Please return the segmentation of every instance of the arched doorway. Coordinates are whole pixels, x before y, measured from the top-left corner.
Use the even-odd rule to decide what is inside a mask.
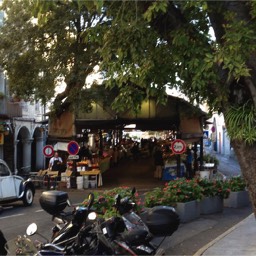
[[[33,136],[33,140],[31,146],[31,171],[34,172],[44,168],[44,158],[43,153],[44,139],[43,132],[41,128],[37,127],[34,132]]]
[[[17,165],[17,169],[19,174],[26,174],[30,171],[31,167],[31,144],[32,140],[30,134],[30,133],[27,127],[23,126],[24,127],[21,127],[18,133],[17,140],[17,149],[16,153]]]

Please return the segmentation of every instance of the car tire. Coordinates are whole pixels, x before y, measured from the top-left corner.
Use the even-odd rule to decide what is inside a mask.
[[[23,200],[22,198],[24,206],[28,206],[32,205],[34,198],[34,194],[31,188],[30,187],[26,187],[24,193]]]

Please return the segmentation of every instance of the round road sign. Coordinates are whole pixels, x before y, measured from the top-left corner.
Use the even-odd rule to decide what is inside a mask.
[[[76,155],[79,151],[79,144],[75,141],[71,141],[68,143],[67,150],[70,155]]]
[[[53,146],[49,145],[46,145],[43,149],[43,153],[45,157],[52,157],[54,154],[54,150]]]
[[[181,154],[185,152],[186,150],[186,144],[183,140],[179,139],[177,139],[173,141],[171,145],[171,150],[172,148],[173,153],[177,154]]]

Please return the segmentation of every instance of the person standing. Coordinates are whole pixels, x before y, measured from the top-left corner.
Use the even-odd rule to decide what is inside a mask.
[[[58,152],[55,152],[54,156],[50,159],[49,164],[49,170],[54,171],[58,171],[58,174],[56,178],[54,178],[54,181],[52,185],[51,183],[51,187],[55,188],[57,184],[56,181],[60,181],[61,179],[61,175],[62,169],[61,171],[62,164],[63,162],[61,156],[60,158]],[[51,178],[49,176],[47,177],[48,181],[48,186],[50,186],[50,182]]]
[[[53,157],[50,159],[49,166],[49,170],[54,171],[58,171],[58,176],[60,176],[61,169],[61,165],[63,162],[61,157],[59,157],[59,153],[57,152],[55,152]]]
[[[139,157],[139,144],[136,142],[135,141],[131,149],[131,154],[132,152],[133,156],[134,161],[137,161]]]
[[[60,171],[62,162],[63,162],[61,156],[60,158],[58,152],[55,152],[54,156],[50,159],[49,164],[49,169],[53,171]]]
[[[81,161],[85,159],[83,158],[89,159],[91,162],[92,158],[92,153],[90,149],[88,144],[84,144],[80,149],[78,154],[79,156],[79,160]]]
[[[160,145],[156,146],[154,154],[154,161],[155,165],[154,178],[161,179],[162,177],[162,173],[164,165],[163,153],[160,146],[158,146]]]
[[[193,172],[193,166],[192,168],[193,161],[193,157],[192,150],[190,149],[187,150],[186,161],[186,165],[187,179],[192,179],[194,175]]]

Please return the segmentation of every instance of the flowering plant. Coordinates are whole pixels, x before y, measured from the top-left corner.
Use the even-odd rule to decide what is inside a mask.
[[[93,208],[97,213],[101,213],[106,218],[114,216],[118,216],[118,212],[116,210],[113,206],[115,203],[115,197],[118,193],[121,197],[122,198],[127,197],[131,197],[131,199],[135,204],[134,211],[138,212],[142,211],[143,207],[143,205],[141,201],[141,198],[137,192],[133,195],[132,194],[132,188],[123,186],[124,187],[120,187],[114,188],[110,190],[106,190],[103,192],[95,192],[94,195],[95,199],[94,200]],[[88,203],[88,199],[85,199],[82,203],[83,206],[86,206]]]
[[[166,183],[163,189],[157,188],[152,191],[145,194],[145,206],[150,207],[158,205],[162,205],[175,206],[177,202],[186,202],[194,200],[200,201],[204,195],[202,193],[203,189],[198,183],[196,179],[188,180],[184,178],[178,178],[180,179],[173,180]]]
[[[218,180],[199,179],[198,180],[198,184],[202,187],[203,191],[202,189],[203,196],[208,197],[219,196],[223,198],[228,198],[230,191],[228,184],[226,182],[219,180]]]
[[[198,184],[197,179],[194,179],[188,180],[184,178],[180,178],[180,179],[173,180],[168,182],[163,189],[166,194],[167,195],[171,195],[173,201],[176,202],[186,202],[194,200],[198,200],[199,201],[201,200],[203,195],[202,192],[203,191],[202,187]]]
[[[234,192],[242,191],[246,190],[246,183],[243,177],[241,176],[235,176],[231,177],[229,180],[225,181],[227,182],[227,185],[233,193]]]
[[[145,193],[145,206],[148,207],[152,207],[156,206],[163,205],[164,196],[165,196],[164,192],[161,187],[157,187],[152,190]]]

